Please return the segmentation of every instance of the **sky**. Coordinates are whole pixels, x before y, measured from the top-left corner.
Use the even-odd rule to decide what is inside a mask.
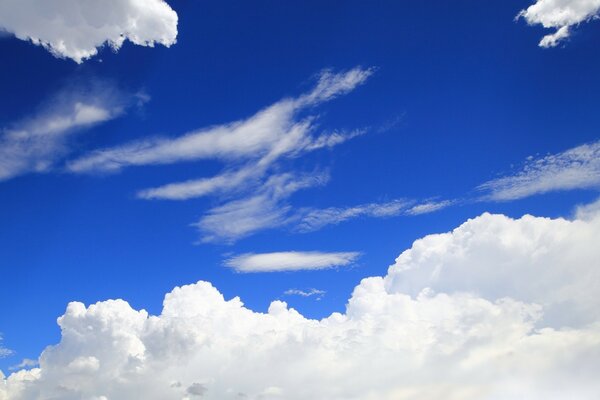
[[[600,306],[596,294],[600,288],[600,137],[598,129],[600,2],[589,0],[548,0],[396,2],[272,1],[109,0],[101,5],[84,1],[0,0],[0,271],[0,400],[50,398],[73,399],[269,399],[273,398],[378,399],[502,399],[523,396],[529,399],[596,399],[600,394]]]

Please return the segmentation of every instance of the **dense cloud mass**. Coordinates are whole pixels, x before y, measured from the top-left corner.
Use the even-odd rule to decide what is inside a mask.
[[[144,311],[133,310],[124,300],[109,300],[86,307],[80,303],[71,303],[59,321],[62,331],[62,342],[43,351],[39,368],[14,372],[0,386],[0,399],[196,399],[461,399],[596,399],[600,397],[600,331],[598,290],[600,286],[600,214],[591,207],[576,220],[539,218],[530,216],[517,219],[487,213],[468,221],[450,233],[426,236],[401,254],[386,276],[366,278],[355,288],[344,313],[335,313],[321,320],[308,319],[278,300],[272,303],[267,313],[254,312],[244,307],[239,297],[227,300],[208,282],[179,287],[166,295],[161,316],[150,316]]]
[[[176,42],[178,17],[176,12],[163,0],[105,0],[100,2],[94,1],[64,0],[56,1],[34,0],[1,0],[0,5],[0,30],[4,29],[22,40],[27,40],[44,47],[57,57],[71,59],[79,63],[97,54],[98,48],[106,44],[117,51],[127,39],[137,45],[152,46],[156,43],[169,46]]]
[[[556,32],[544,36],[539,43],[539,47],[554,47],[570,36],[572,27],[584,22],[597,18],[600,8],[600,0],[536,0],[535,3],[519,13],[518,17],[523,17],[530,24],[540,24],[545,28],[555,28]]]

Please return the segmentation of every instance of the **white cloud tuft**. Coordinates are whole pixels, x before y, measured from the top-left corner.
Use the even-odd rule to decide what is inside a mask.
[[[580,189],[600,189],[600,140],[573,148],[561,153],[550,155],[536,159],[532,157],[528,160],[522,170],[514,175],[499,178],[486,182],[478,187],[479,191],[487,192],[483,199],[499,201],[513,200],[553,191]]]
[[[69,144],[72,134],[115,118],[122,114],[130,101],[115,89],[106,84],[98,84],[91,87],[65,90],[55,95],[45,106],[40,108],[33,116],[4,129],[0,129],[0,182],[28,172],[44,172],[50,170],[56,162],[69,153]],[[139,101],[147,101],[140,97]]]
[[[571,27],[595,18],[597,17],[600,10],[600,0],[536,0],[535,4],[532,5],[518,14],[518,18],[524,18],[528,24],[533,25],[541,24],[545,28],[553,28],[557,30],[554,33],[544,36],[538,44],[542,47],[554,47],[564,40],[569,37]]]
[[[289,296],[293,296],[310,297],[315,296],[316,301],[317,300],[321,300],[326,293],[326,291],[317,289],[315,288],[311,288],[306,290],[298,289],[289,289],[284,292],[285,295]]]
[[[179,399],[194,396],[209,399],[363,399],[391,400],[416,399],[485,400],[524,398],[531,400],[563,399],[596,400],[600,395],[600,383],[596,377],[600,368],[600,297],[600,247],[596,245],[600,232],[600,214],[585,221],[524,217],[516,220],[501,215],[484,214],[445,234],[427,236],[402,253],[386,277],[366,278],[355,288],[344,313],[335,313],[321,320],[309,320],[280,300],[272,303],[265,314],[246,309],[238,297],[227,301],[210,283],[203,282],[176,288],[165,297],[162,314],[155,316],[133,309],[123,300],[109,300],[86,307],[80,303],[71,303],[58,321],[63,333],[59,345],[48,347],[40,357],[40,367],[11,374],[0,386],[0,399],[21,400],[43,398],[80,399]]]
[[[239,255],[226,260],[225,265],[236,270],[238,272],[274,272],[283,271],[316,270],[325,269],[350,265],[361,255],[357,252],[339,252],[329,253],[313,251],[307,252],[287,251],[289,252],[280,252],[257,254],[252,253]]]
[[[69,58],[79,63],[97,54],[99,48],[106,44],[116,51],[128,40],[137,45],[153,47],[157,43],[168,47],[176,42],[178,17],[175,11],[163,0],[105,0],[101,2],[92,1],[66,0],[48,2],[44,0],[1,0],[0,5],[0,27],[13,34],[19,39],[30,41],[34,44],[42,46],[59,58]]]

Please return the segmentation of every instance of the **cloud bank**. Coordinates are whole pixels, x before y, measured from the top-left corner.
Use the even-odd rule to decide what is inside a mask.
[[[553,191],[580,189],[600,189],[600,140],[573,148],[561,153],[549,155],[537,159],[530,157],[522,169],[517,174],[501,177],[487,182],[479,186],[479,190],[486,193],[483,197],[487,200],[502,201],[514,200]]]
[[[357,252],[337,252],[329,253],[313,251],[309,252],[287,251],[289,252],[279,252],[256,254],[251,253],[239,255],[228,259],[224,264],[238,272],[268,272],[283,271],[314,270],[325,269],[349,265],[355,261],[361,254]]]
[[[178,15],[164,0],[105,0],[101,2],[73,0],[65,0],[48,2],[44,0],[1,0],[0,5],[0,27],[13,34],[18,38],[42,46],[58,58],[68,58],[80,63],[97,54],[99,48],[106,44],[117,52],[127,40],[137,45],[153,47],[157,43],[168,47],[176,42]]]
[[[585,220],[550,219],[527,216],[516,220],[500,215],[486,214],[467,221],[452,232],[423,237],[400,255],[386,276],[366,278],[356,287],[343,313],[335,313],[321,320],[307,319],[281,301],[272,302],[267,313],[258,313],[244,307],[239,297],[227,300],[209,283],[203,282],[176,288],[165,297],[162,314],[155,316],[134,309],[123,300],[107,300],[88,306],[73,301],[58,321],[62,331],[61,343],[47,348],[40,357],[40,367],[14,372],[0,384],[0,399],[18,400],[44,398],[79,399],[243,399],[416,399],[496,400],[509,398],[593,400],[600,396],[600,383],[596,377],[600,368],[600,299],[596,294],[600,288],[600,214]]]
[[[600,11],[600,0],[537,0],[534,4],[523,10],[518,14],[517,18],[523,18],[531,25],[541,25],[545,28],[552,28],[557,30],[554,33],[546,35],[539,41],[539,46],[547,48],[556,46],[570,36],[572,27],[596,18]]]

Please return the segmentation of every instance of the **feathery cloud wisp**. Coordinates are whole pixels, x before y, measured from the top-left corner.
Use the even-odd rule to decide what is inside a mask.
[[[513,200],[547,192],[565,190],[600,188],[600,140],[573,148],[563,152],[536,159],[532,157],[527,161],[521,171],[516,174],[498,178],[484,183],[477,188],[484,193],[484,199],[488,200],[501,201]]]
[[[120,93],[109,85],[103,84],[85,88],[70,89],[59,93],[34,115],[0,131],[0,181],[12,178],[19,175],[30,172],[44,172],[52,168],[56,162],[68,154],[70,150],[69,143],[72,135],[77,132],[116,118],[123,113],[131,101],[126,95]]]

